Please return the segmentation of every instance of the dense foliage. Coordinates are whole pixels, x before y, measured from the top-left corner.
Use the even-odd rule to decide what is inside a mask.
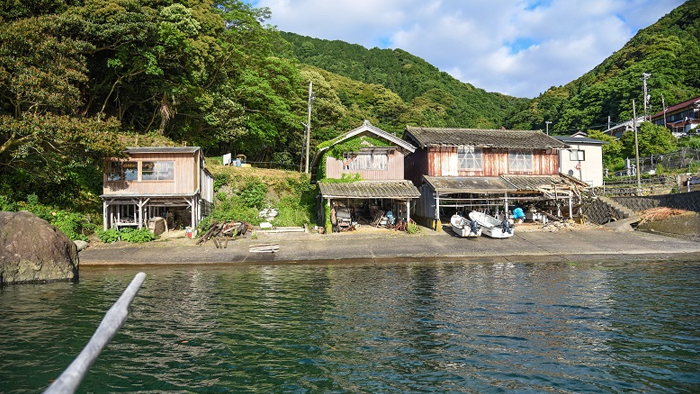
[[[553,122],[552,130],[595,129],[611,116],[614,122],[631,118],[631,99],[636,98],[641,109],[641,72],[650,72],[651,113],[659,109],[662,92],[668,105],[700,94],[700,0],[690,0],[654,25],[639,32],[627,45],[586,75],[562,87],[554,87],[532,101],[488,92],[460,82],[406,51],[374,49],[280,32],[265,24],[270,12],[239,0],[41,0],[0,2],[0,205],[5,208],[50,207],[51,218],[79,238],[91,219],[71,217],[70,212],[99,212],[103,157],[119,155],[127,145],[198,145],[209,156],[225,153],[245,154],[250,162],[271,162],[275,166],[294,167],[302,161],[309,81],[313,82],[311,149],[360,125],[366,119],[382,129],[401,135],[406,125],[495,128],[544,128],[545,119]],[[257,210],[271,204],[281,206],[279,223],[299,224],[313,222],[314,189],[302,179],[274,183],[218,172],[216,185],[229,193],[219,194],[214,219],[257,221]],[[676,148],[659,129],[640,129],[640,149],[646,153]],[[607,166],[615,169],[629,152],[629,135],[605,146]],[[698,146],[697,138],[678,142],[684,146]]]
[[[300,157],[304,86],[301,74],[293,62],[273,56],[277,32],[262,25],[270,12],[266,9],[257,9],[237,0],[192,0],[188,2],[140,0],[49,0],[40,2],[9,2],[0,6],[0,193],[18,201],[35,192],[44,202],[69,205],[77,193],[100,194],[102,157],[120,154],[125,145],[122,135],[160,135],[177,142],[201,146],[209,151],[221,150],[246,153],[251,160],[269,160],[273,157]]]
[[[368,98],[361,96],[375,94],[372,90],[382,93],[377,87],[382,87],[398,95],[383,113],[376,113],[377,123],[393,125],[415,125],[439,127],[462,127],[499,128],[504,125],[507,114],[513,111],[517,105],[528,101],[496,93],[491,93],[459,81],[448,74],[439,70],[425,61],[400,49],[370,49],[340,41],[334,41],[311,38],[292,33],[282,32],[282,37],[292,44],[291,51],[299,61],[374,87],[371,91],[356,91],[338,90],[341,102],[348,108]],[[388,104],[379,102],[380,106]]]
[[[644,114],[642,73],[651,73],[647,81],[647,87],[650,98],[647,113],[651,115],[662,110],[662,94],[666,107],[700,95],[700,0],[689,0],[651,26],[641,30],[621,49],[610,56],[591,71],[564,86],[554,87],[528,103],[522,103],[509,119],[507,126],[513,128],[544,128],[544,121],[553,121],[549,128],[568,135],[572,130],[583,130],[591,128],[602,130],[607,127],[609,116],[613,124],[632,119],[632,99],[636,100],[637,117]]]

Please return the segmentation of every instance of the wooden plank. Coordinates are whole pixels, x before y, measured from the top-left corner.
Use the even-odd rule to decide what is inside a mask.
[[[279,244],[257,244],[255,245],[250,245],[249,248],[249,253],[275,253],[279,251]]]

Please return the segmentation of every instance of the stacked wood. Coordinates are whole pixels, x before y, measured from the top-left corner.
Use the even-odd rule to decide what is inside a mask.
[[[226,247],[228,243],[228,240],[217,240],[216,237],[225,238],[233,238],[239,236],[244,236],[251,227],[249,223],[235,221],[220,223],[215,220],[209,227],[205,234],[197,241],[197,245],[204,243],[213,238],[217,247]]]

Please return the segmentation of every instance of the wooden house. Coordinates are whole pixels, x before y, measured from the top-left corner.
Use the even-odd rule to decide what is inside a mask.
[[[200,147],[130,147],[125,150],[123,158],[106,158],[103,182],[103,225],[103,229],[127,227],[142,228],[151,219],[158,217],[166,218],[171,226],[196,226],[201,218],[210,213],[213,200],[213,177],[204,167],[204,158]]]
[[[583,184],[559,172],[559,150],[568,148],[568,145],[538,130],[501,130],[407,127],[403,139],[417,146],[416,152],[406,159],[407,178],[412,180],[420,189],[421,197],[416,208],[416,216],[429,226],[439,230],[441,226],[441,219],[451,215],[456,211],[467,213],[472,210],[489,211],[493,214],[508,212],[509,205],[532,205],[544,200],[552,202],[558,214],[561,199],[568,199],[570,216],[571,212],[571,199],[576,193],[575,189]]]
[[[692,133],[697,133],[698,126],[700,123],[700,97],[696,97],[691,99],[671,106],[651,116],[651,120],[654,124],[664,126],[670,129],[674,136],[678,137]]]
[[[314,158],[312,168],[312,182],[316,180],[319,188],[320,208],[327,206],[334,210],[344,208],[350,211],[354,219],[363,219],[373,220],[377,212],[381,211],[385,213],[391,211],[395,218],[410,220],[411,202],[419,197],[419,191],[412,183],[404,178],[404,158],[416,150],[412,144],[382,130],[365,121],[362,125],[332,140],[322,144]],[[323,215],[324,209],[320,209],[319,216]],[[343,182],[335,181],[345,178]]]

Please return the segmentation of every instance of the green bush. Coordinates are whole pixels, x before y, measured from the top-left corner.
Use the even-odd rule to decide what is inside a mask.
[[[149,242],[155,240],[155,236],[152,234],[148,228],[136,229],[126,228],[119,231],[121,232],[120,236],[122,240],[127,242],[134,243],[142,243]]]
[[[155,240],[155,236],[146,228],[139,229],[125,228],[118,231],[115,229],[102,230],[98,229],[96,233],[100,240],[105,243],[112,243],[120,240],[132,243],[143,243]]]
[[[407,224],[406,229],[407,233],[411,234],[415,234],[420,232],[421,231],[419,226],[415,222],[411,221]]]
[[[214,186],[214,191],[218,191],[221,187],[227,185],[229,182],[229,177],[227,174],[223,173],[219,173],[214,176],[214,181],[213,188]]]
[[[84,233],[94,231],[95,226],[87,221],[86,217],[80,214],[61,210],[55,212],[50,222],[65,234],[72,240],[81,240],[86,241],[88,240]]]
[[[246,207],[253,208],[261,209],[266,207],[266,199],[267,191],[268,187],[260,181],[253,181],[247,185],[240,194],[242,201]]]
[[[101,242],[106,243],[112,243],[118,241],[120,237],[120,232],[115,229],[111,229],[105,230],[97,229],[96,233]]]
[[[0,211],[16,211],[17,209],[17,204],[9,197],[4,195],[0,195]]]

